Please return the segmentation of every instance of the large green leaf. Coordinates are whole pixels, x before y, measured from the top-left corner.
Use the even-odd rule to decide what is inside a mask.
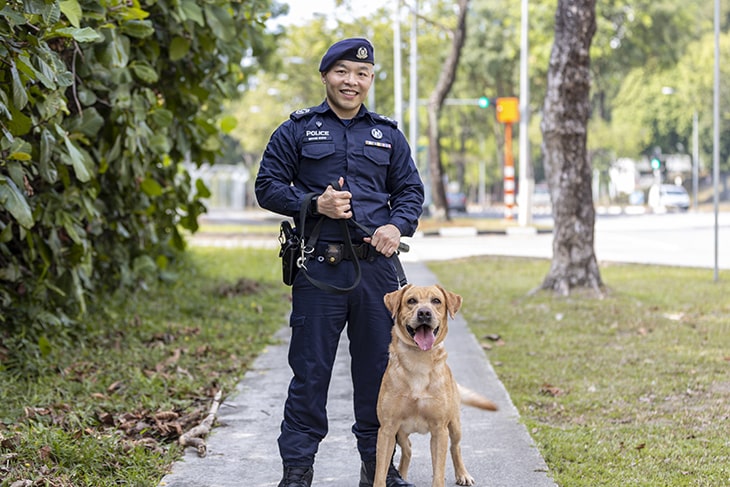
[[[56,29],[53,34],[63,37],[72,38],[78,42],[85,43],[95,42],[101,40],[102,36],[92,28],[88,27],[81,28],[69,27]]]
[[[26,199],[20,190],[10,178],[0,175],[0,203],[15,219],[20,225],[27,229],[33,228],[35,222],[33,218],[31,209]]]
[[[148,63],[144,62],[134,62],[129,65],[135,76],[143,82],[151,84],[156,83],[159,79],[159,75]]]
[[[28,134],[32,127],[32,120],[23,112],[17,109],[15,105],[11,105],[10,110],[12,118],[6,123],[11,133],[15,136],[22,136]]]
[[[182,20],[190,20],[202,27],[205,23],[203,12],[201,8],[197,5],[196,0],[181,0],[179,7]]]
[[[135,20],[131,20],[124,23],[121,27],[121,32],[135,38],[144,38],[150,36],[154,33],[154,28],[150,21]]]
[[[13,102],[16,109],[21,110],[25,107],[28,102],[28,97],[25,88],[24,84],[21,79],[16,65],[15,63],[12,63],[10,68],[11,72],[12,83],[13,89]]]
[[[69,138],[65,131],[61,127],[56,126],[57,133],[62,137],[67,151],[67,163],[73,167],[77,178],[82,182],[88,182],[91,178],[91,169],[88,164],[87,159],[84,154]]]
[[[44,181],[52,184],[56,182],[58,177],[57,171],[51,159],[52,150],[56,143],[56,140],[53,136],[50,131],[44,128],[41,132],[40,143],[40,157],[39,172]]]
[[[232,41],[236,35],[236,29],[234,20],[229,11],[221,6],[206,4],[205,9],[206,21],[212,32],[215,36],[226,42]]]
[[[117,34],[116,30],[111,30],[111,41],[107,43],[105,55],[106,54],[105,60],[108,67],[114,68],[125,67],[129,61],[129,54],[130,48],[129,43],[129,39],[125,36]]]
[[[170,44],[169,51],[169,56],[171,61],[177,61],[181,59],[187,55],[190,50],[191,42],[188,38],[178,37],[173,38]]]
[[[77,0],[61,0],[59,3],[61,11],[67,18],[74,28],[79,28],[80,26],[81,18],[83,13],[80,5]]]
[[[162,186],[158,182],[151,178],[145,178],[140,185],[140,189],[146,194],[152,197],[160,196],[163,192]]]

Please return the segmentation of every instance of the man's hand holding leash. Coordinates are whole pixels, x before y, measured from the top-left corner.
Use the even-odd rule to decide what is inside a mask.
[[[399,248],[401,234],[398,228],[394,225],[390,224],[386,224],[376,229],[373,233],[372,237],[367,237],[363,239],[363,241],[371,244],[380,253],[390,258]]]
[[[352,194],[348,191],[335,189],[331,183],[322,194],[317,198],[316,205],[316,212],[321,215],[334,219],[352,219],[351,202]],[[397,250],[402,250],[406,251],[400,241],[401,235],[400,230],[394,225],[390,224],[386,224],[374,230],[370,237],[365,237],[363,241],[372,245],[380,253],[387,257],[391,257]],[[344,185],[344,178],[340,177],[337,183],[340,188]],[[358,226],[369,234],[370,232],[363,228],[356,222]]]

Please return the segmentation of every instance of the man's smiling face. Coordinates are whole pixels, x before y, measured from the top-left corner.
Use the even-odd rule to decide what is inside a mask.
[[[333,110],[341,119],[351,119],[357,114],[367,95],[374,78],[373,65],[368,63],[340,60],[335,63],[329,71],[321,74],[322,80],[326,87],[326,99]]]

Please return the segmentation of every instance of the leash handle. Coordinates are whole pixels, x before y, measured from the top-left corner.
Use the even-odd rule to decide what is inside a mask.
[[[398,252],[394,253],[389,259],[393,265],[400,288],[407,286],[408,282],[404,269],[398,257]],[[350,220],[365,233],[372,238],[373,231],[351,218]],[[407,244],[400,242],[398,246],[398,251],[401,252],[408,252],[410,248]],[[338,181],[331,183],[331,184],[334,189],[338,190],[342,189]],[[358,272],[359,270],[359,264],[356,258],[356,265],[358,265]],[[345,223],[345,228],[347,227]]]
[[[351,218],[350,221],[366,234],[369,237],[373,238],[374,231],[357,221],[353,218]],[[410,246],[403,242],[399,242],[397,249],[400,252],[407,252],[410,250]],[[339,191],[341,190],[341,186],[339,185],[339,181],[335,181],[330,183],[333,188]]]

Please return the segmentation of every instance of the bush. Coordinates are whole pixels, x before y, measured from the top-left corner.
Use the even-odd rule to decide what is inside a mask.
[[[73,328],[86,311],[86,304],[105,289],[144,284],[145,280],[163,276],[169,260],[186,247],[180,229],[195,231],[208,191],[202,183],[192,181],[182,162],[213,163],[220,150],[221,135],[233,128],[231,119],[221,116],[224,101],[235,96],[247,77],[241,60],[267,57],[273,44],[273,35],[265,32],[263,20],[269,16],[269,0],[238,1],[210,0],[200,4],[194,0],[176,2],[140,1],[31,0],[22,2],[0,0],[0,220],[0,341],[22,346],[32,344],[42,354],[51,344],[45,336]]]

